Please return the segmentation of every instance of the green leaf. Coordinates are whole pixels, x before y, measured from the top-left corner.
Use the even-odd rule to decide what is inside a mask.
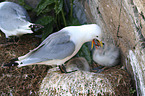
[[[53,26],[54,22],[52,22],[47,25],[45,27],[42,34],[42,40],[44,40],[47,36],[53,32]]]
[[[61,10],[62,12],[63,4],[63,0],[55,0],[55,5],[54,10],[55,8],[56,15],[60,13]]]
[[[35,23],[43,25],[43,26],[48,24],[52,22],[53,20],[54,22],[54,18],[51,16],[44,16],[40,18],[39,18]]]
[[[44,16],[40,18],[34,23],[39,24],[40,24],[44,26],[43,30],[41,31],[43,31],[42,36],[42,40],[44,40],[49,34],[53,32],[53,30],[54,18],[51,16]]]
[[[83,57],[87,60],[90,65],[92,61],[91,54],[91,53],[87,45],[85,43],[81,48],[78,53],[79,57]]]
[[[18,0],[18,3],[21,5],[25,5],[25,4],[24,0]]]
[[[44,8],[45,10],[47,6],[55,2],[53,1],[55,0],[41,0],[39,4],[37,6],[35,10],[36,10],[37,14],[38,15],[43,12]]]
[[[33,10],[33,8],[27,5],[26,5],[23,7],[27,10]]]
[[[24,0],[18,0],[18,3],[22,6],[27,10],[31,10],[34,9],[30,6],[26,4]]]
[[[67,21],[67,25],[72,26],[80,25],[79,21],[77,21],[79,20],[73,17],[70,18],[68,18]]]
[[[40,15],[44,14],[45,15],[49,13],[51,10],[52,12],[52,8],[49,6],[48,6],[39,14],[38,13],[37,11],[37,15]]]

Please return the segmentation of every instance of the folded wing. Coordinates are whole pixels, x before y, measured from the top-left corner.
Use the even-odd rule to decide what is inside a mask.
[[[63,59],[67,57],[68,56],[72,55],[72,54],[75,50],[75,45],[70,39],[70,35],[66,32],[58,32],[54,34],[53,34],[45,39],[39,46],[27,54],[23,58],[19,57],[21,58],[20,62],[21,60],[21,64],[26,64],[37,63],[46,61],[56,59]]]

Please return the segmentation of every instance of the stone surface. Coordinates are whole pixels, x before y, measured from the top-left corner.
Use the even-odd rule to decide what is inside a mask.
[[[97,95],[106,96],[125,96],[129,96],[129,88],[128,88],[130,80],[126,74],[128,74],[123,70],[115,70],[110,73],[109,72],[103,73],[96,73],[85,71],[77,71],[70,73],[64,74],[66,73],[60,73],[60,70],[57,68],[53,68],[49,70],[47,75],[43,80],[40,87],[39,94],[41,96],[61,96],[65,95],[66,96],[99,96]],[[121,90],[123,91],[120,91]]]
[[[83,7],[84,11],[85,11],[88,22],[93,23],[97,23],[102,29],[104,33],[104,37],[103,40],[109,42],[113,43],[120,47],[122,52],[122,59],[121,63],[125,66],[130,73],[134,79],[136,83],[135,82],[136,85],[137,95],[145,95],[145,55],[144,51],[145,53],[144,47],[145,49],[145,38],[144,40],[145,32],[145,16],[144,18],[145,12],[145,1],[143,0],[96,0],[74,0],[80,2]]]

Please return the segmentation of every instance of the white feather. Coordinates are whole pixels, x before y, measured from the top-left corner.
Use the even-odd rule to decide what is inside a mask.
[[[29,27],[32,23],[28,23],[28,25],[22,26],[20,27],[22,28],[11,30],[11,31],[3,29],[0,25],[0,27],[1,31],[5,33],[7,39],[9,36],[20,36],[24,34],[30,33],[34,33],[33,32]]]
[[[18,36],[29,33],[33,33],[33,32],[29,26],[33,24],[28,21],[30,20],[25,20],[29,18],[29,17],[25,9],[19,5],[15,3],[11,2],[7,2],[7,1],[5,2],[1,2],[0,5],[0,21],[1,19],[0,24],[1,24],[0,26],[0,30],[4,33],[5,33],[7,39],[10,36]],[[18,23],[12,23],[14,22],[23,22],[22,26],[21,23],[20,24]],[[5,26],[5,28],[3,27],[1,26]],[[10,27],[11,29],[11,30],[9,29]],[[16,5],[16,9],[15,7]],[[5,9],[6,7],[6,11]],[[9,6],[11,7],[8,7]],[[8,23],[10,24],[7,24]]]
[[[98,48],[94,50],[93,55],[93,59],[96,63],[100,65],[109,67],[117,65],[119,62],[119,55],[120,57],[119,52],[119,48],[118,48],[112,44],[106,44],[105,42],[105,46],[101,47]]]

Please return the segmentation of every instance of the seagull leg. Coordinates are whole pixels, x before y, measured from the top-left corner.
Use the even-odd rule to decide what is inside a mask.
[[[59,68],[62,73],[67,73],[66,68],[64,65],[64,64],[60,65],[59,64]]]
[[[92,71],[96,73],[99,73],[105,70],[103,68],[105,67],[103,66],[99,66],[92,69]]]

